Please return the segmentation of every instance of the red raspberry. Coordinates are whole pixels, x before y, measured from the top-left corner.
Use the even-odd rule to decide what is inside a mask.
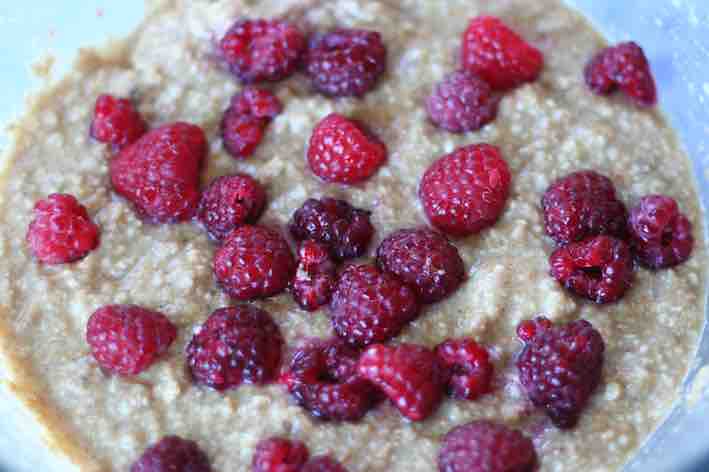
[[[257,226],[244,225],[233,231],[224,241],[222,246],[217,251],[214,258],[214,272],[218,282],[226,293],[233,298],[246,301],[267,297],[278,294],[287,288],[295,272],[296,264],[287,242],[279,233],[271,229]]]
[[[221,131],[224,148],[233,158],[240,159],[250,157],[262,140],[268,123],[282,111],[283,107],[279,99],[269,91],[257,89],[253,87],[246,87],[242,92],[232,97],[230,106],[224,113],[221,124]]]
[[[475,421],[455,428],[446,434],[439,452],[438,465],[440,472],[532,472],[537,470],[537,456],[532,441],[520,432],[502,425],[487,421]]]
[[[385,72],[387,55],[386,49],[378,32],[364,30],[346,29],[341,29],[322,35],[316,35],[310,42],[305,61],[306,72],[310,78],[315,89],[326,96],[362,96],[374,88],[379,78]]]
[[[210,472],[212,469],[206,455],[194,441],[186,440],[176,436],[166,436],[157,443],[148,448],[143,454],[138,461],[131,466],[130,472]]]
[[[98,141],[112,145],[116,151],[136,141],[147,132],[148,127],[142,116],[135,108],[133,103],[127,99],[120,99],[104,93],[96,101],[93,120],[90,129],[90,135]]]
[[[384,342],[398,335],[407,324],[419,315],[419,306],[414,292],[391,274],[380,272],[374,265],[354,265],[346,268],[339,278],[330,306],[332,324],[336,333],[351,344],[362,346],[378,342]]]
[[[295,278],[292,284],[292,291],[293,297],[300,307],[308,311],[314,311],[330,301],[336,278],[336,268],[328,249],[324,245],[312,240],[306,240],[299,247],[299,262]]]
[[[637,206],[630,211],[629,230],[631,237],[631,244],[637,260],[643,265],[651,269],[661,269],[675,266],[682,263],[688,259],[692,251],[694,243],[692,232],[692,225],[685,215],[680,212],[676,201],[670,197],[659,195],[651,195],[642,198]]]
[[[245,86],[241,92],[234,95],[231,99],[230,106],[236,113],[252,115],[257,118],[273,119],[283,111],[283,106],[281,101],[271,91],[250,86]]]
[[[307,154],[309,165],[314,174],[326,181],[347,184],[357,183],[365,180],[372,176],[385,161],[387,157],[387,149],[382,142],[359,123],[348,119],[336,113],[332,113],[319,122],[315,128],[311,137]]]
[[[301,472],[347,472],[347,469],[338,462],[328,456],[316,456],[311,459],[306,463]]]
[[[584,239],[590,236],[605,234],[624,239],[626,232],[627,211],[624,204],[617,199],[614,185],[610,179],[593,171],[580,171],[568,175],[554,182],[546,191],[541,202],[544,214],[546,232],[561,246]]]
[[[439,127],[452,132],[458,133],[478,130],[495,119],[497,113],[499,98],[495,96],[489,84],[475,75],[465,70],[461,70],[453,73],[444,78],[435,88],[426,103],[428,114],[433,123]]]
[[[414,421],[422,421],[432,414],[437,408],[441,401],[446,381],[446,374],[445,370],[434,353],[425,347],[411,344],[403,344],[393,347],[380,344],[375,344],[365,350],[359,360],[358,367],[360,375],[372,382],[384,392],[396,408],[406,417]]]
[[[462,48],[462,64],[466,69],[482,78],[496,90],[508,90],[537,79],[543,68],[544,58],[541,52],[530,44],[498,18],[489,16],[481,16],[473,19],[464,34]]]
[[[472,339],[467,338],[458,340],[449,339],[437,346],[435,352],[442,364],[450,370],[451,377],[448,383],[448,390],[452,398],[473,400],[484,394],[491,392],[494,367],[491,361],[487,350]]]
[[[511,178],[507,164],[497,147],[485,144],[476,144],[459,148],[452,153],[441,157],[427,170],[422,179],[419,192],[426,213],[432,224],[445,233],[457,236],[465,236],[477,233],[493,224],[499,219],[508,197]]]
[[[285,21],[257,19],[239,21],[232,26],[221,40],[219,47],[233,74],[240,78],[242,82],[248,83],[258,81],[278,81],[291,75],[295,70],[306,45],[305,37],[296,27]]]
[[[465,267],[456,247],[450,243],[446,237],[435,231],[425,228],[420,229],[402,229],[392,234],[382,242],[377,251],[377,265],[383,271],[391,273],[415,290],[421,303],[433,303],[441,300],[454,292],[465,278]]]
[[[600,383],[605,349],[604,342],[599,332],[587,321],[579,320],[560,326],[554,326],[547,318],[539,317],[534,320],[523,321],[518,328],[518,335],[525,345],[516,362],[519,372],[520,380],[533,404],[544,409],[555,425],[561,428],[572,428],[577,422],[580,414],[586,405],[591,395]]]
[[[362,256],[366,250],[374,233],[374,229],[370,221],[370,212],[352,207],[348,202],[325,197],[320,200],[309,199],[294,214],[289,224],[289,230],[294,239],[300,241],[311,239],[328,247],[333,257],[340,260]]]
[[[122,375],[136,375],[150,367],[158,358],[165,354],[177,336],[177,329],[164,314],[133,305],[108,305],[97,309],[87,321],[86,338],[93,356],[102,368],[110,372]]]
[[[123,149],[110,163],[111,180],[115,191],[132,202],[140,215],[153,222],[172,222],[189,220],[193,215],[199,202],[200,169],[207,152],[207,141],[202,129],[194,125],[178,122],[160,127],[147,133],[132,145]]]
[[[252,472],[300,472],[308,459],[309,453],[306,445],[299,441],[292,441],[287,439],[276,437],[259,441],[255,449],[252,462]]]
[[[217,240],[221,240],[225,238],[236,228],[245,223],[255,223],[263,211],[266,199],[266,193],[262,186],[253,178],[244,174],[231,175],[219,177],[211,182],[208,188],[203,192],[197,213],[197,217],[207,230],[211,237]]]
[[[625,42],[613,47],[605,48],[592,58],[586,66],[584,72],[584,77],[587,85],[595,93],[599,95],[610,95],[618,88],[640,106],[654,106],[657,102],[657,94],[655,81],[648,61],[641,47],[633,42]]]
[[[48,264],[60,264],[73,262],[82,258],[99,245],[99,229],[90,218],[85,207],[78,202],[75,197],[67,194],[51,194],[46,199],[40,200],[35,204],[33,212],[34,218],[29,225],[26,240],[32,253],[40,262]]]
[[[551,275],[567,289],[596,303],[603,304],[619,300],[631,286],[633,279],[634,265],[630,250],[625,242],[608,236],[596,236],[558,249],[550,256]]]
[[[215,310],[193,337],[186,349],[188,365],[193,379],[196,383],[206,385],[220,391],[237,387],[243,382],[257,384],[267,384],[275,379],[281,358],[281,352],[284,342],[278,327],[268,313],[248,304]]]

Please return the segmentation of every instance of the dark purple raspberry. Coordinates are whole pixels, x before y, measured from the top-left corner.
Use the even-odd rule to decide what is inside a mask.
[[[470,72],[462,70],[450,74],[437,84],[433,92],[427,100],[426,105],[429,117],[436,126],[452,132],[459,133],[478,130],[495,119],[497,113],[499,98],[494,95],[491,87],[486,82]]]
[[[206,455],[194,441],[186,440],[176,436],[166,436],[157,443],[148,448],[143,454],[138,461],[131,466],[130,472],[210,472],[212,469]]]
[[[301,242],[298,253],[299,259],[298,267],[291,288],[294,300],[305,310],[313,311],[330,302],[336,279],[336,267],[332,259],[328,248],[312,239]]]
[[[460,399],[473,400],[484,394],[489,393],[492,389],[492,381],[494,369],[487,350],[470,338],[450,339],[438,345],[435,350],[436,354],[443,365],[449,369],[451,375],[448,384],[448,392],[453,398]]]
[[[348,472],[347,469],[335,460],[328,456],[315,456],[306,463],[301,472]]]
[[[301,472],[303,466],[308,459],[309,453],[308,449],[305,444],[299,441],[292,441],[284,438],[275,437],[262,440],[256,445],[252,461],[252,472]]]

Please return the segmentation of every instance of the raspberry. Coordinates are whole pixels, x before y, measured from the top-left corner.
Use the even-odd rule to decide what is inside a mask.
[[[194,441],[186,440],[176,436],[166,436],[157,443],[148,448],[143,454],[138,461],[131,466],[130,472],[209,472],[212,470],[210,464],[206,455]]]
[[[605,349],[604,342],[599,332],[587,321],[579,320],[560,326],[554,326],[547,318],[539,317],[534,320],[523,321],[518,328],[518,335],[525,345],[516,362],[521,382],[533,404],[544,409],[555,425],[561,428],[571,428],[576,424],[591,395],[600,383]]]
[[[385,161],[387,157],[387,149],[382,142],[359,123],[348,119],[336,113],[332,113],[319,122],[315,128],[310,139],[307,155],[309,165],[314,174],[326,181],[347,184],[362,182],[372,176]]]
[[[306,445],[299,441],[293,441],[277,437],[273,437],[259,442],[255,449],[252,462],[252,472],[300,472],[308,459],[309,453]]]
[[[322,35],[316,35],[310,42],[305,61],[306,72],[310,78],[315,89],[322,94],[329,96],[353,96],[360,97],[374,88],[379,78],[385,72],[387,55],[386,49],[378,32],[352,29],[341,29]]]
[[[200,169],[207,152],[207,141],[202,129],[194,125],[178,122],[160,127],[145,134],[136,142],[122,150],[110,163],[110,175],[114,190],[134,204],[138,213],[149,221],[162,223],[188,220],[192,217],[199,202]]]
[[[107,94],[104,94],[98,97],[95,105],[94,116],[90,129],[90,135],[98,141],[112,145],[114,150],[118,150],[138,140],[147,131],[148,127],[140,113],[135,109],[134,105],[130,100],[117,98]]]
[[[452,132],[458,133],[478,130],[495,119],[498,107],[499,99],[493,95],[492,88],[483,80],[468,71],[462,70],[450,74],[438,84],[426,102],[427,111],[430,118],[436,126]]]
[[[597,236],[557,249],[550,258],[551,275],[567,289],[596,303],[603,304],[619,300],[632,285],[634,266],[630,250],[625,242],[608,236]]]
[[[167,351],[177,335],[177,329],[164,314],[133,305],[108,305],[97,309],[87,321],[86,338],[93,356],[100,366],[107,371],[122,375],[135,375],[145,370]]]
[[[613,47],[605,48],[592,58],[584,69],[584,77],[587,85],[595,93],[599,95],[609,95],[619,89],[634,101],[637,105],[645,107],[652,106],[657,103],[657,93],[655,81],[648,61],[641,47],[633,42],[625,42]]]
[[[328,456],[316,456],[311,459],[306,463],[301,472],[347,472],[347,469],[338,462]]]
[[[449,242],[446,237],[430,229],[422,228],[399,230],[388,237],[382,242],[377,251],[377,265],[383,271],[391,273],[415,290],[419,299],[423,303],[433,303],[441,300],[456,290],[465,277],[465,267],[456,247]]]
[[[438,464],[440,472],[534,472],[537,467],[537,456],[532,441],[520,432],[502,425],[487,421],[475,421],[457,427],[446,434],[439,452]]]
[[[617,199],[614,185],[610,179],[593,171],[580,171],[568,175],[554,182],[546,191],[541,201],[546,231],[558,245],[564,245],[584,239],[590,236],[605,234],[624,239],[626,232],[627,211],[624,204]]]
[[[237,159],[242,159],[251,156],[262,140],[268,123],[279,114],[283,108],[282,104],[277,97],[267,90],[262,90],[247,86],[241,93],[232,97],[230,106],[224,113],[221,124],[221,134],[224,147],[231,156]]]
[[[473,19],[464,34],[462,48],[462,63],[464,68],[477,75],[487,82],[496,90],[508,90],[537,79],[543,67],[544,57],[540,51],[528,43],[519,35],[498,18],[489,16],[481,16]]]
[[[450,370],[451,375],[448,385],[448,390],[452,398],[473,400],[484,394],[488,393],[492,390],[491,386],[494,369],[487,350],[471,339],[449,339],[437,346],[435,352],[442,364]]]
[[[476,144],[459,148],[452,153],[441,157],[427,170],[422,179],[419,192],[426,214],[433,225],[445,233],[457,236],[465,236],[477,233],[493,224],[499,219],[508,197],[511,178],[507,164],[497,147],[485,144]]]
[[[351,344],[362,346],[378,342],[384,342],[398,335],[407,324],[419,315],[419,306],[414,292],[391,274],[381,272],[373,265],[348,266],[341,275],[335,288],[330,306],[332,324],[336,333]]]
[[[245,83],[260,81],[278,81],[291,75],[295,70],[306,45],[305,37],[296,27],[285,21],[256,19],[239,21],[232,26],[221,40],[219,45],[221,52],[231,71]]]
[[[336,277],[336,267],[330,256],[329,251],[324,245],[312,240],[306,240],[299,247],[299,262],[295,278],[291,287],[294,300],[305,310],[313,311],[330,302],[330,300]]]
[[[245,223],[255,223],[263,211],[266,199],[266,193],[262,186],[250,176],[242,174],[231,175],[219,177],[211,182],[208,188],[203,192],[197,213],[197,217],[207,230],[211,237],[217,240],[222,240],[236,228]]]
[[[257,118],[273,119],[283,111],[283,106],[281,101],[270,90],[261,89],[251,86],[245,86],[242,91],[231,98],[230,107],[235,113],[252,115]]]
[[[217,251],[214,258],[214,272],[218,282],[226,293],[235,299],[247,301],[276,295],[287,288],[295,272],[296,267],[294,259],[287,242],[279,233],[271,229],[257,226],[244,225],[236,229],[224,240],[223,244]]]
[[[370,221],[370,212],[352,207],[348,202],[331,198],[322,198],[321,200],[309,199],[294,214],[289,224],[289,230],[294,239],[300,241],[311,239],[324,245],[330,249],[332,256],[339,260],[358,257],[364,254],[373,236],[374,229]]]
[[[76,261],[84,257],[99,245],[99,229],[90,218],[85,207],[78,202],[72,195],[64,194],[51,194],[45,199],[36,202],[33,212],[34,218],[29,225],[26,240],[32,253],[40,262],[48,264],[62,264]]]
[[[688,259],[692,251],[694,243],[692,232],[692,225],[685,215],[680,212],[676,201],[670,197],[659,195],[651,195],[642,198],[637,206],[630,211],[629,230],[631,237],[631,245],[634,251],[636,259],[643,265],[651,269],[661,269],[675,266],[682,263]]]
[[[361,375],[372,382],[384,392],[394,406],[406,417],[414,421],[422,421],[432,414],[437,408],[441,400],[446,380],[445,370],[433,352],[424,347],[411,344],[402,344],[394,347],[376,344],[367,348],[359,359],[358,370]]]
[[[243,382],[257,384],[267,384],[275,379],[281,358],[281,352],[284,342],[278,327],[267,312],[250,305],[232,307],[215,310],[193,337],[186,349],[188,365],[193,379],[196,383],[206,385],[220,391],[237,387]]]

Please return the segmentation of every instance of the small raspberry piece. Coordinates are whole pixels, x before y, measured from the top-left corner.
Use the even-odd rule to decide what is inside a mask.
[[[266,200],[266,193],[262,186],[253,178],[244,174],[231,175],[219,177],[211,182],[207,189],[203,192],[197,213],[197,217],[207,230],[211,237],[217,240],[223,240],[235,229],[243,224],[256,222],[263,211]]]
[[[630,250],[625,242],[608,236],[595,236],[577,243],[572,243],[555,251],[550,258],[551,275],[567,289],[596,303],[601,304],[609,303],[619,300],[632,285],[634,273],[634,265]]]
[[[624,239],[626,234],[627,211],[624,204],[616,197],[615,187],[610,179],[593,171],[582,171],[572,173],[554,182],[546,191],[541,201],[546,231],[558,245],[564,245],[584,239],[590,236],[605,234]]]
[[[89,216],[86,208],[77,201],[72,195],[64,194],[51,194],[45,199],[37,201],[33,210],[33,219],[29,225],[26,240],[33,255],[41,262],[47,264],[62,264],[76,261],[84,257],[99,245],[100,234],[99,229]]]
[[[347,184],[362,182],[372,176],[385,161],[387,157],[387,149],[382,142],[359,123],[348,119],[336,113],[332,113],[319,122],[315,128],[310,139],[307,155],[309,165],[314,174],[326,181]]]
[[[223,244],[217,251],[214,258],[214,272],[218,282],[224,291],[233,298],[246,301],[273,296],[285,290],[288,286],[295,272],[296,264],[287,242],[279,233],[271,229],[257,226],[244,225],[236,229],[224,240]]]
[[[292,291],[293,297],[300,307],[308,311],[313,311],[330,302],[336,278],[336,267],[330,256],[329,249],[320,243],[312,240],[307,240],[300,244],[299,253],[299,261],[295,278],[292,284]]]
[[[283,106],[279,99],[269,91],[247,86],[242,92],[232,97],[230,106],[224,113],[221,124],[221,132],[224,149],[234,158],[241,159],[251,156],[262,140],[267,126],[271,120],[281,113]]]
[[[276,437],[261,440],[256,446],[252,462],[252,472],[301,472],[303,466],[307,461],[309,454],[308,450],[305,444],[299,441],[292,441],[284,438]]]
[[[359,374],[372,382],[384,392],[394,406],[406,417],[414,421],[422,421],[432,414],[440,404],[447,379],[446,371],[432,351],[422,346],[410,344],[403,344],[393,347],[380,344],[376,344],[367,348],[360,357],[358,367]]]
[[[538,459],[532,441],[520,432],[502,425],[487,421],[475,421],[470,423],[457,427],[446,434],[439,452],[438,465],[440,472],[534,472],[537,468]]]
[[[160,127],[145,134],[136,142],[122,150],[110,163],[110,175],[114,190],[134,204],[138,213],[149,221],[161,223],[183,221],[190,219],[198,206],[200,195],[200,171],[207,152],[207,142],[203,129],[191,124],[178,122]]]
[[[539,50],[528,43],[519,35],[498,18],[489,16],[481,16],[473,19],[464,34],[462,48],[462,63],[464,68],[477,75],[487,82],[496,90],[508,90],[536,80],[542,71],[544,60],[543,54]]]
[[[301,472],[348,472],[347,469],[335,460],[328,456],[315,456],[306,463]]]
[[[177,336],[177,329],[166,316],[161,313],[133,305],[108,305],[97,309],[87,321],[86,338],[93,356],[102,368],[110,372],[122,375],[136,375],[150,367],[156,360],[166,352]]]
[[[450,370],[451,375],[448,385],[448,391],[452,398],[473,400],[484,394],[491,392],[494,367],[491,361],[487,350],[472,339],[449,339],[437,346],[435,352],[442,364]]]
[[[462,69],[453,73],[444,78],[435,88],[426,103],[428,115],[434,124],[439,127],[452,132],[458,133],[478,130],[495,119],[498,107],[499,99],[494,96],[490,85],[475,75]]]
[[[193,379],[196,383],[206,385],[220,391],[237,387],[242,383],[265,384],[275,380],[281,358],[281,352],[284,342],[278,327],[268,313],[249,304],[215,310],[193,337],[186,349],[188,365]]]
[[[102,94],[96,101],[93,120],[90,129],[90,135],[98,141],[112,145],[114,150],[119,150],[136,141],[148,131],[148,126],[140,113],[136,110],[134,105],[130,100],[117,98],[107,94]]]
[[[419,315],[419,306],[414,292],[393,275],[381,272],[373,265],[354,265],[346,268],[339,278],[330,306],[332,324],[336,333],[351,344],[363,346],[378,342],[384,342],[398,335],[407,324]]]
[[[241,92],[236,94],[231,99],[230,106],[236,113],[252,115],[257,118],[275,119],[283,110],[282,102],[271,91],[250,86],[245,86]]]
[[[278,81],[291,75],[295,70],[306,45],[305,37],[296,27],[286,21],[257,19],[239,21],[230,28],[221,40],[219,46],[222,54],[230,69],[242,82],[247,83],[259,81]]]
[[[443,299],[455,291],[464,279],[465,275],[465,267],[456,247],[450,243],[446,237],[435,231],[425,228],[419,229],[402,229],[387,237],[380,245],[377,251],[377,265],[383,271],[391,273],[414,289],[422,303],[433,303]]]
[[[561,428],[571,428],[576,424],[591,395],[600,383],[604,356],[605,345],[600,333],[587,321],[579,320],[560,326],[554,326],[547,318],[539,317],[534,320],[528,320],[521,323],[518,328],[518,335],[525,345],[516,362],[521,382],[533,404],[544,409],[555,425]]]
[[[131,466],[130,472],[211,472],[212,468],[206,455],[194,441],[186,440],[176,436],[166,436],[157,443],[148,448],[143,454],[138,461]]]
[[[694,243],[692,232],[692,224],[685,215],[680,212],[676,201],[669,197],[661,195],[651,195],[642,198],[637,206],[630,211],[629,230],[631,237],[631,246],[634,251],[636,259],[643,265],[653,270],[672,267],[684,262],[690,257]]]
[[[427,170],[422,179],[419,192],[426,214],[433,225],[445,233],[456,236],[466,236],[477,233],[493,224],[499,219],[508,197],[511,178],[508,166],[497,147],[485,144],[476,144],[459,148],[452,153],[441,157]]]
[[[306,72],[310,78],[315,89],[324,95],[340,97],[345,96],[353,96],[360,97],[374,88],[379,78],[385,72],[387,55],[386,49],[378,32],[352,29],[340,29],[323,35],[316,35],[310,42],[305,61]]]
[[[366,250],[374,233],[374,229],[370,221],[370,212],[352,207],[348,202],[325,197],[320,200],[309,199],[294,214],[289,224],[289,230],[294,239],[300,241],[311,239],[328,247],[333,257],[342,260],[362,256]]]

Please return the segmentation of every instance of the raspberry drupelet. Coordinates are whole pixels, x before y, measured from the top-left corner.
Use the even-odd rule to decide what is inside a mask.
[[[262,140],[268,125],[274,118],[282,112],[283,106],[279,99],[270,91],[248,86],[232,97],[230,105],[224,113],[221,123],[221,133],[223,145],[226,151],[235,159],[245,159],[252,155]]]
[[[112,145],[113,150],[118,151],[138,140],[148,130],[148,126],[141,114],[137,111],[132,101],[128,99],[115,97],[106,93],[97,98],[94,111],[94,115],[89,134],[97,141]]]

